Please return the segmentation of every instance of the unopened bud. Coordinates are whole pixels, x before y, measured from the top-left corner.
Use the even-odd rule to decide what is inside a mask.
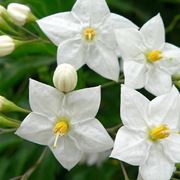
[[[2,14],[7,12],[5,8],[1,5],[0,6],[0,15],[2,15]]]
[[[1,37],[0,35],[0,57],[5,56],[10,54],[14,51],[15,47],[15,43],[14,41],[10,36],[6,35],[2,35]]]
[[[12,3],[8,5],[7,10],[7,11],[9,15],[13,20],[14,24],[21,26],[22,26],[28,22],[35,21],[36,18],[35,17],[32,13],[30,8],[28,6],[21,4],[16,3]]]
[[[54,73],[53,79],[54,85],[54,86],[62,92],[69,92],[75,89],[75,88],[77,84],[77,74],[76,70],[72,65],[68,64],[61,64],[60,66],[59,64]]]
[[[2,96],[0,96],[0,112],[22,112],[29,113],[29,111],[22,108],[18,106],[14,103]]]

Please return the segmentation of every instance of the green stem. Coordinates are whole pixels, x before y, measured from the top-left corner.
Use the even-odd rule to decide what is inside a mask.
[[[27,180],[38,167],[40,165],[44,158],[46,154],[47,150],[47,148],[45,148],[42,153],[38,160],[36,161],[34,165],[27,170],[23,175],[9,179],[12,180]]]
[[[113,86],[113,85],[122,84],[124,83],[124,79],[121,79],[117,82],[114,81],[106,83],[102,85],[101,86],[102,90],[103,89]]]
[[[121,167],[125,180],[130,180],[127,173],[125,168],[122,162],[120,162]]]
[[[20,125],[21,123],[22,122],[14,119],[12,119],[3,115],[1,115],[0,118],[0,126],[4,127],[13,128],[18,128]]]
[[[168,33],[173,30],[176,25],[180,19],[180,14],[176,15],[170,24],[166,29],[167,34]]]

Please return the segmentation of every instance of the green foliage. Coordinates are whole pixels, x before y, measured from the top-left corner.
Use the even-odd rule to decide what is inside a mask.
[[[28,84],[29,78],[33,78],[42,82],[52,85],[52,80],[53,72],[56,66],[56,47],[50,44],[39,41],[40,42],[29,43],[29,44],[19,48],[10,56],[0,59],[0,94],[5,96],[9,99],[24,107],[29,107],[28,102]],[[180,27],[179,18],[180,0],[137,0],[107,0],[108,4],[110,7],[111,11],[125,16],[130,19],[139,26],[146,22],[150,18],[159,12],[160,12],[164,20],[165,25],[167,28],[167,41],[179,46],[180,38],[179,33]],[[123,179],[124,177],[120,165],[117,161],[110,159],[99,167],[94,166],[90,167],[83,165],[78,166],[69,172],[63,169],[53,156],[51,152],[47,152],[42,162],[35,171],[30,178],[32,180],[51,180],[55,179],[76,180],[90,180],[94,179],[113,180]],[[6,180],[24,174],[37,160],[43,150],[42,146],[36,145],[25,141],[17,137],[12,133],[8,134],[0,135],[0,180]],[[120,86],[117,84],[102,89],[102,100],[100,110],[98,114],[99,120],[108,128],[118,125],[120,123],[119,112]],[[4,0],[0,3],[6,6],[12,2],[17,2],[29,5],[32,9],[33,13],[39,18],[59,12],[69,11],[76,0]],[[78,71],[79,80],[77,88],[83,88],[107,83],[108,81],[104,79],[97,74],[88,69],[88,67],[84,67]],[[137,175],[137,168],[125,164],[125,167],[131,180],[135,180]],[[32,24],[26,27],[31,31],[36,31],[38,35],[45,37],[36,24]],[[23,121],[24,116],[12,115]],[[25,33],[26,39],[31,38],[31,35]],[[153,97],[149,94],[148,94],[149,98]],[[176,174],[176,178],[178,178],[178,174]]]

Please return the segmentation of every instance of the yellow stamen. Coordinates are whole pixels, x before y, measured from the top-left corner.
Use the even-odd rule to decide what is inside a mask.
[[[84,29],[83,32],[84,39],[89,42],[93,41],[95,39],[96,35],[96,30],[95,29],[91,27],[88,27]]]
[[[149,52],[146,54],[146,56],[148,61],[151,62],[155,62],[161,59],[162,59],[163,56],[161,51],[159,50],[154,50]]]
[[[150,139],[154,141],[155,141],[166,138],[170,135],[170,130],[168,126],[164,124],[161,124],[160,126],[150,129],[149,134]]]
[[[60,117],[54,127],[53,131],[55,135],[55,139],[53,147],[56,148],[57,144],[57,143],[59,136],[63,136],[67,134],[69,130],[69,126],[68,119],[64,117],[61,117],[61,119]]]

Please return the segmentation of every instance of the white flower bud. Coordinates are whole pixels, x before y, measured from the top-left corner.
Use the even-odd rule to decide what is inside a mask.
[[[56,69],[54,73],[53,80],[54,86],[62,92],[69,92],[75,89],[75,88],[77,84],[77,74],[76,70],[72,65],[68,64],[60,64],[62,65],[58,65],[58,67]]]
[[[14,51],[15,47],[15,43],[14,41],[10,36],[6,35],[2,35],[1,37],[0,35],[0,57],[5,56],[10,54]]]
[[[6,12],[6,10],[1,4],[0,7],[0,16],[1,14]]]
[[[8,5],[7,10],[7,11],[9,15],[13,20],[14,24],[16,24],[20,26],[22,26],[32,18],[33,14],[32,16],[31,10],[28,6],[21,4],[16,3],[12,3]]]

